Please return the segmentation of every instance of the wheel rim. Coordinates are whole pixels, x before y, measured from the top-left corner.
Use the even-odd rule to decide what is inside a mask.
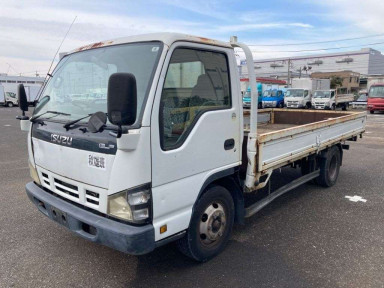
[[[337,170],[338,164],[337,157],[334,155],[331,160],[329,166],[329,176],[331,180],[334,180],[336,178],[337,174]]]
[[[200,219],[200,224],[199,228],[200,238],[201,243],[206,246],[211,246],[218,242],[222,237],[224,233],[226,226],[226,216],[225,211],[223,207],[220,203],[212,202],[206,209],[202,215]]]

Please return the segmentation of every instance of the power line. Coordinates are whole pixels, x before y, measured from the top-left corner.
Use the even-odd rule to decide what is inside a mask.
[[[384,44],[384,42],[375,42],[377,43],[373,43],[358,45],[347,46],[339,47],[328,48],[314,49],[295,50],[284,50],[276,51],[272,50],[272,51],[251,50],[252,52],[257,53],[269,53],[273,52],[275,53],[277,52],[282,53],[284,52],[289,53],[306,52],[325,51],[330,50],[334,50],[343,49],[360,47],[365,46],[371,46]]]
[[[384,34],[375,34],[377,35],[361,36],[362,37],[347,38],[334,40],[330,40],[313,42],[304,42],[296,43],[276,44],[259,44],[261,45],[254,44],[250,44],[247,46],[260,46],[265,47],[284,46],[294,46],[307,45],[316,44],[331,43],[335,42],[348,41],[362,39],[378,37],[384,36]]]

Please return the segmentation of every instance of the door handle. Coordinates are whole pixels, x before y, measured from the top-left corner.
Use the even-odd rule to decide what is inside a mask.
[[[225,140],[224,145],[224,149],[226,150],[230,150],[234,148],[235,144],[235,140],[232,138],[230,139]]]

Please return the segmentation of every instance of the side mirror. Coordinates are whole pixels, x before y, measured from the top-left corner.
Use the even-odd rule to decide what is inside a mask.
[[[136,120],[137,102],[137,93],[136,80],[134,75],[130,73],[115,73],[110,76],[108,86],[107,105],[108,109],[108,118],[111,123],[119,127],[117,138],[121,136],[121,125],[130,125],[134,124]]]
[[[23,113],[23,116],[25,116],[25,111],[28,111],[28,103],[26,93],[23,84],[19,84],[18,87],[18,98],[19,106]]]

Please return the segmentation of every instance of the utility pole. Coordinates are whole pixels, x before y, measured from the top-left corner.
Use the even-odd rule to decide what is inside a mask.
[[[288,89],[290,86],[290,73],[291,59],[288,59],[288,70],[287,83]]]

